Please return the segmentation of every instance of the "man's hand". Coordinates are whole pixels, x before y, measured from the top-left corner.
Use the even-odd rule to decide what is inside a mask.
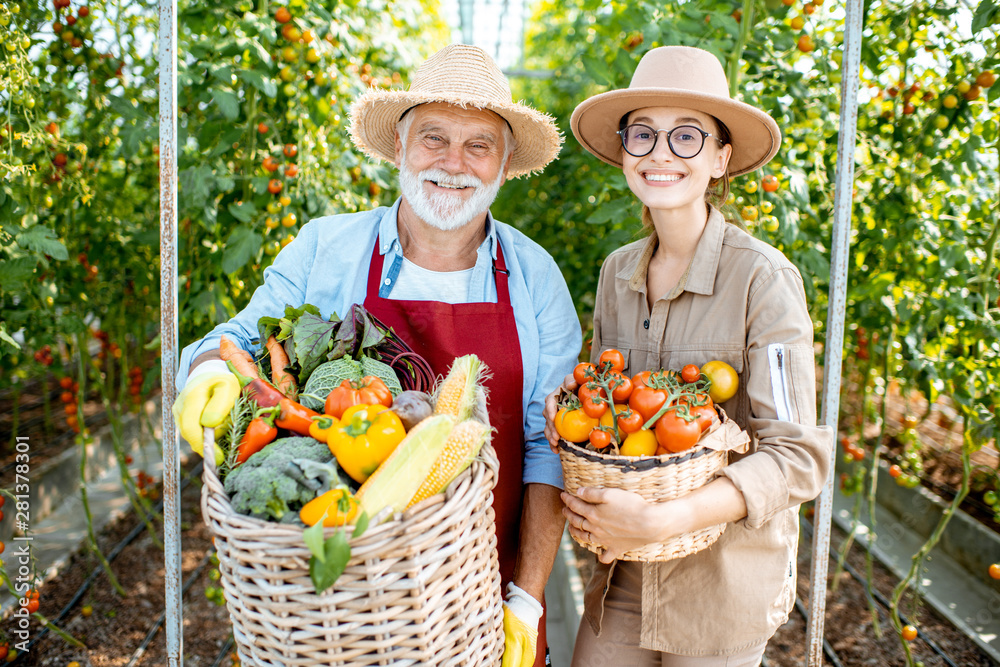
[[[550,447],[554,453],[558,454],[558,446],[559,436],[554,424],[555,418],[558,412],[558,407],[557,403],[559,394],[562,388],[572,392],[579,388],[572,374],[565,376],[563,384],[557,389],[547,396],[543,413],[546,420],[544,431],[546,438],[550,444]]]
[[[503,624],[505,636],[505,644],[501,667],[531,667],[535,662],[538,632],[538,624],[543,612],[542,605],[527,593],[512,583],[507,585],[507,596],[503,608]]]
[[[200,364],[192,373],[172,406],[173,414],[182,436],[197,454],[203,455],[204,443],[203,429],[207,427],[214,428],[222,424],[228,417],[241,390],[240,383],[222,360],[212,360]],[[216,465],[221,464],[223,456],[220,448],[215,448]]]

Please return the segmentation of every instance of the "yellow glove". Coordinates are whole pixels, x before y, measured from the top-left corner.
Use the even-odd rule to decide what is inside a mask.
[[[223,370],[212,360],[199,366],[187,382],[172,406],[173,414],[182,436],[197,454],[203,455],[204,443],[203,428],[208,427],[214,428],[221,425],[228,417],[241,390],[239,382],[235,375],[227,369]],[[222,464],[223,454],[219,448],[214,448],[216,465]],[[210,366],[203,370],[201,366]]]
[[[535,661],[538,634],[537,627],[542,614],[542,606],[527,593],[510,582],[507,588],[507,600],[503,605],[503,625],[505,637],[505,644],[501,667],[531,667]]]

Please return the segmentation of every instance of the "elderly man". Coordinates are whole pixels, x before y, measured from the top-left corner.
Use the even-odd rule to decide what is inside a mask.
[[[566,284],[552,258],[540,246],[509,226],[493,219],[488,210],[504,180],[542,169],[557,155],[561,139],[551,118],[512,100],[508,84],[498,67],[480,48],[451,44],[421,65],[408,91],[371,90],[358,99],[352,111],[352,139],[367,155],[393,162],[399,170],[402,195],[392,207],[310,221],[264,272],[265,281],[241,313],[183,351],[178,376],[191,384],[212,381],[228,372],[216,349],[222,333],[250,350],[260,316],[280,316],[286,304],[313,303],[325,314],[346,312],[351,304],[361,303],[429,361],[436,374],[444,374],[455,356],[476,353],[491,369],[489,412],[502,473],[494,496],[501,577],[507,591],[504,621],[507,636],[504,665],[545,665],[542,597],[563,528],[559,492],[562,482],[560,462],[544,440],[543,400],[573,368],[582,340]],[[180,410],[202,410],[204,406],[181,405]]]

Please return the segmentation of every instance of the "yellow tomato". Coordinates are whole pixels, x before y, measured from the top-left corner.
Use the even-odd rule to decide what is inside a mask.
[[[650,456],[654,455],[657,449],[658,445],[654,432],[647,429],[642,429],[628,436],[620,449],[620,453],[625,456]]]
[[[590,432],[599,424],[599,420],[588,416],[582,409],[568,410],[564,408],[557,413],[554,424],[559,435],[564,439],[571,442],[578,443],[588,440]]]
[[[722,361],[714,360],[707,363],[701,367],[701,373],[705,374],[711,382],[710,396],[715,403],[722,403],[732,398],[737,392],[739,385],[739,381],[737,373],[733,367]]]
[[[609,428],[613,427],[613,418],[610,410],[606,410],[599,420],[600,426],[605,426]],[[624,404],[619,404],[615,403],[615,409],[616,413],[621,413],[628,409],[628,405]],[[619,443],[623,440],[625,434],[619,429],[617,434]]]

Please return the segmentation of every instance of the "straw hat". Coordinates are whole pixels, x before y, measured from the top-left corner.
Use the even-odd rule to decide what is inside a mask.
[[[776,123],[768,114],[747,104],[731,99],[725,73],[718,59],[710,53],[701,49],[678,46],[653,48],[643,56],[634,73],[629,88],[610,91],[587,99],[577,106],[571,118],[572,131],[583,147],[603,161],[618,167],[622,167],[622,146],[618,132],[620,119],[630,112],[641,108],[657,106],[679,107],[697,110],[710,115],[723,122],[730,132],[733,149],[728,171],[731,177],[755,170],[767,163],[776,153],[780,145],[781,135]]]
[[[507,176],[516,177],[541,170],[558,155],[562,139],[552,118],[525,105],[513,102],[509,85],[501,70],[485,51],[475,46],[451,44],[427,59],[418,69],[408,91],[394,90],[369,90],[354,103],[351,112],[351,137],[356,146],[370,156],[391,162],[395,159],[395,126],[405,112],[412,107],[425,103],[444,102],[466,108],[471,107],[493,111],[505,119],[512,129],[516,144]]]

